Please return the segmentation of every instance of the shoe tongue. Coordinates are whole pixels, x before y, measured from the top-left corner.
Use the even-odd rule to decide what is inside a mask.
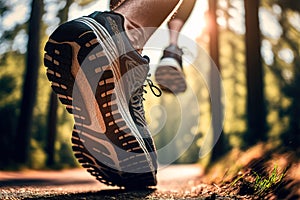
[[[141,88],[145,83],[149,70],[149,66],[148,61],[139,55],[135,55],[138,53],[136,52],[128,52],[127,56],[126,54],[120,57],[121,64],[120,62],[122,77],[123,81],[124,79],[124,84],[126,85],[128,93],[127,96],[129,98]]]

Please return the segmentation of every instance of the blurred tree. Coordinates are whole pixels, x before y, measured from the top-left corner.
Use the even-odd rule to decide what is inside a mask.
[[[222,95],[221,92],[221,78],[220,71],[221,71],[219,59],[219,33],[217,21],[217,10],[218,0],[209,0],[209,39],[210,37],[209,44],[209,51],[212,61],[211,60],[210,77],[210,83],[209,88],[210,86],[212,121],[212,127],[213,141],[215,145],[212,152],[211,159],[212,162],[216,160],[225,153],[224,148],[225,150],[225,143],[223,131],[223,127],[224,109],[223,104],[221,100]]]
[[[57,116],[58,102],[57,95],[52,91],[50,94],[50,100],[49,105],[50,103],[48,114],[47,135],[46,154],[47,152],[47,166],[53,166],[55,163],[55,143],[57,136]],[[60,23],[63,23],[68,20],[69,6],[75,1],[73,0],[66,0],[66,4],[63,9],[60,10],[58,14],[59,20],[60,18]]]
[[[266,111],[265,107],[263,75],[263,70],[261,58],[261,41],[259,25],[259,17],[258,13],[260,4],[260,0],[244,0],[245,10],[245,17],[246,33],[245,37],[246,47],[246,66],[247,88],[247,120],[248,130],[244,136],[244,140],[248,145],[252,145],[260,141],[264,141],[267,139],[266,122]]]
[[[16,121],[15,119],[17,115],[17,111],[16,108],[18,104],[18,101],[11,101],[7,102],[10,95],[15,89],[16,87],[15,77],[14,77],[10,75],[6,74],[1,76],[0,81],[0,122],[1,129],[0,140],[0,169],[2,169],[9,165],[10,165],[14,164],[12,163],[13,149],[14,145],[12,145],[14,141],[13,140],[15,131]]]
[[[224,104],[224,113],[226,113],[224,124],[224,136],[225,143],[224,147],[228,149],[231,147],[240,147],[243,142],[241,136],[246,132],[245,107],[246,90],[245,67],[245,58],[244,51],[245,53],[244,40],[244,24],[243,20],[244,16],[244,9],[243,2],[239,0],[218,0],[218,8],[217,12],[218,16],[217,20],[219,29],[219,59],[222,75],[222,85],[224,88],[224,95],[226,98],[221,99]]]
[[[50,167],[54,165],[55,163],[55,143],[57,136],[57,114],[58,104],[57,95],[52,91],[50,94],[50,100],[49,104],[50,104],[48,112],[47,132],[46,150],[45,150],[47,154],[47,166]]]
[[[12,48],[14,40],[19,33],[26,28],[27,22],[23,23],[13,23],[9,24],[13,27],[5,27],[4,22],[6,17],[13,11],[14,3],[11,3],[5,0],[0,0],[0,42],[1,46],[0,51],[0,65],[4,65],[7,60],[9,52],[13,52]],[[19,54],[23,54],[19,52],[17,52],[19,51],[14,51],[14,53]]]
[[[180,149],[176,148],[176,143],[172,142],[177,133],[178,133],[180,121],[180,108],[179,103],[173,96],[166,94],[164,94],[164,95],[160,97],[160,105],[165,109],[165,113],[161,112],[159,117],[162,119],[164,118],[166,119],[165,123],[163,127],[160,131],[158,135],[155,136],[155,143],[160,152],[158,155],[158,159],[159,163],[164,164],[169,164],[173,161],[176,161],[174,160],[170,160],[173,158],[177,158],[176,157],[180,151]]]
[[[3,169],[14,167],[14,150],[15,136],[18,116],[19,112],[20,92],[20,86],[22,83],[22,79],[20,78],[23,74],[24,58],[24,47],[26,47],[27,41],[26,35],[27,17],[15,21],[13,20],[8,20],[15,12],[15,6],[20,2],[15,2],[0,0],[0,44],[1,42],[0,51],[0,119],[1,123],[0,148],[0,167]],[[21,3],[25,6],[27,5],[26,1]],[[24,43],[17,43],[21,41]]]
[[[280,102],[278,102],[272,106],[279,110],[279,116],[284,127],[283,134],[281,134],[281,140],[285,146],[294,149],[299,148],[300,140],[300,108],[299,104],[300,98],[300,69],[300,54],[299,50],[300,46],[299,40],[300,34],[300,26],[296,19],[300,16],[300,2],[294,1],[273,0],[270,4],[269,10],[273,10],[272,6],[280,6],[280,13],[273,13],[281,26],[282,33],[279,38],[275,40],[271,38],[266,37],[272,45],[272,49],[274,57],[274,62],[269,67],[276,77],[280,91]]]
[[[23,97],[22,97],[20,114],[18,123],[17,128],[15,144],[15,158],[16,162],[21,163],[27,163],[29,156],[29,151],[31,130],[31,126],[33,117],[33,111],[36,99],[38,74],[40,63],[40,38],[41,20],[43,12],[43,0],[32,0],[31,11],[28,27],[28,42],[26,62],[26,68],[23,86]]]

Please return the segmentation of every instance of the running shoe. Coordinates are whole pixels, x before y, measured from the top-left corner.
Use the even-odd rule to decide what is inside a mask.
[[[159,63],[155,72],[155,77],[156,81],[159,86],[164,92],[176,94],[181,93],[185,91],[187,87],[182,65],[182,59],[183,51],[176,45],[171,44],[164,50],[163,55]]]
[[[44,63],[47,68],[47,76],[60,100],[66,107],[69,113],[73,114],[75,123],[72,135],[72,146],[75,156],[84,168],[99,181],[106,184],[129,188],[142,188],[156,185],[157,161],[156,150],[150,133],[146,124],[143,106],[143,97],[144,85],[149,69],[149,57],[142,57],[132,46],[125,32],[124,25],[124,16],[111,12],[95,12],[90,15],[82,17],[60,25],[51,35],[45,47]]]

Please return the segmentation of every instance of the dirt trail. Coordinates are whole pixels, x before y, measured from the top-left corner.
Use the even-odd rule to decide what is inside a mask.
[[[138,191],[130,191],[122,190],[117,187],[109,187],[98,182],[83,169],[77,169],[58,171],[34,171],[12,172],[0,172],[0,199],[78,199],[231,199],[226,197],[218,196],[217,193],[218,186],[207,185],[202,183],[201,180],[203,173],[201,166],[197,165],[171,165],[159,171],[158,176],[159,179],[157,187],[148,190]]]

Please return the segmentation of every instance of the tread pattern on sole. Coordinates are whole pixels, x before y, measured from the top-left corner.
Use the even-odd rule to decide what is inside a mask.
[[[103,51],[103,48],[97,39],[97,36],[87,27],[81,24],[73,21],[62,25],[52,34],[45,47],[44,63],[47,68],[47,77],[52,84],[51,86],[57,94],[59,99],[66,107],[67,111],[73,115],[75,120],[75,124],[72,136],[73,149],[75,156],[84,168],[99,181],[105,184],[129,187],[146,186],[152,186],[156,185],[156,180],[149,168],[144,154],[139,144],[131,133],[130,129],[118,111],[118,106],[115,100],[116,96],[114,92],[115,85],[113,80],[114,74],[110,68],[110,64]],[[76,102],[73,98],[73,93],[74,89],[78,91],[78,87],[72,74],[74,66],[74,53],[77,47],[80,47],[75,57],[80,65],[85,62],[83,69],[84,74],[89,75],[87,78],[91,88],[95,91],[96,105],[105,120],[106,133],[102,135],[92,130],[88,126],[91,122],[90,116],[84,102],[84,98],[79,95],[76,96]],[[114,147],[118,162],[117,164],[112,158],[115,158],[109,148],[110,142]],[[71,26],[73,26],[74,31],[69,38],[64,38]],[[132,156],[128,157],[128,154],[121,152],[132,152]],[[136,173],[131,173],[131,169],[135,169]],[[85,148],[90,145],[94,148]],[[138,172],[150,171],[146,173],[140,173]],[[97,85],[93,86],[96,81]]]
[[[168,93],[172,93],[177,94],[183,92],[187,89],[186,81],[184,76],[182,72],[175,68],[170,66],[158,66],[155,72],[155,78],[157,83],[162,90]]]

